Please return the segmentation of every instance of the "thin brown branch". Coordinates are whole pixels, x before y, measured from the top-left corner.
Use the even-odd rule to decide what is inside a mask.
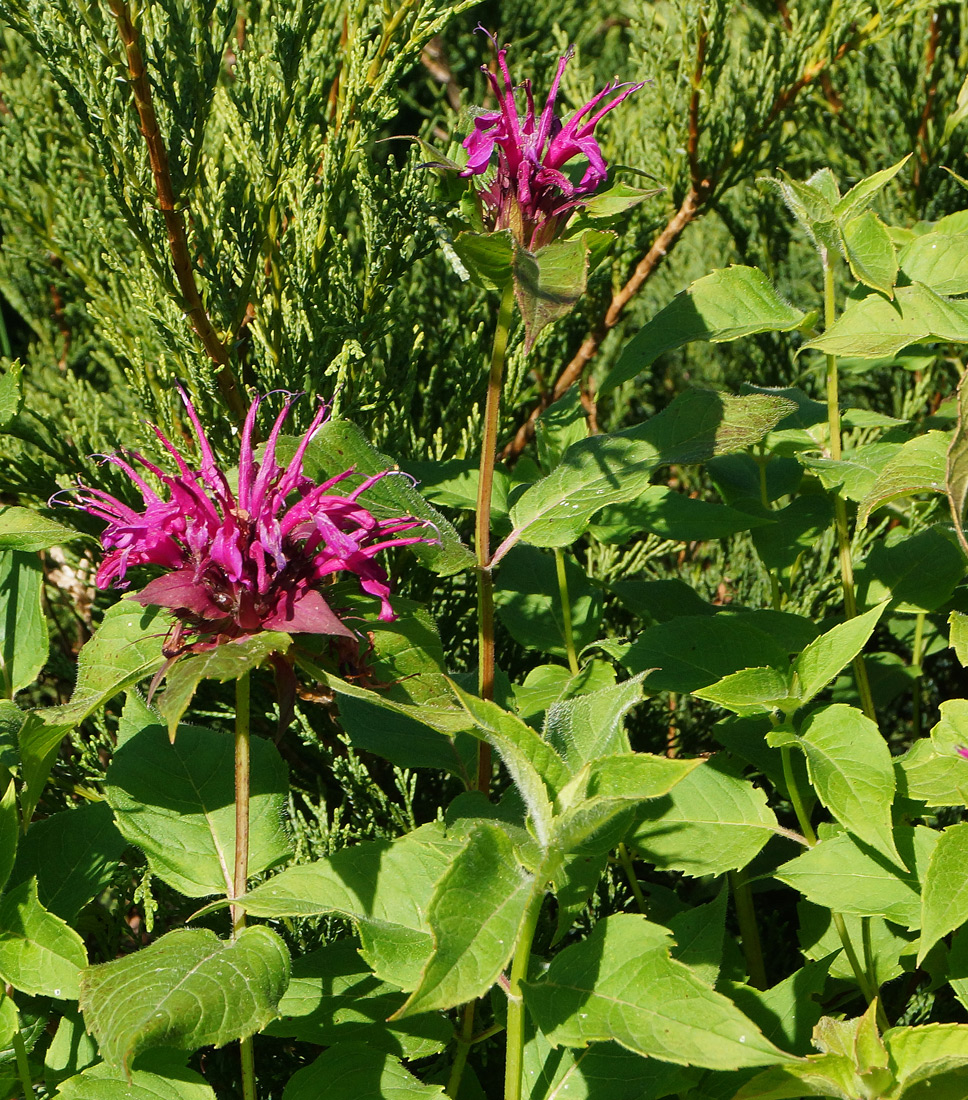
[[[217,367],[216,378],[222,396],[231,412],[241,419],[245,414],[245,405],[229,363],[229,350],[216,332],[202,301],[195,278],[193,262],[189,251],[183,214],[177,208],[169,169],[167,149],[159,128],[138,35],[125,0],[109,0],[125,50],[133,95],[148,153],[160,210],[165,222],[174,272],[182,298],[182,308],[210,358]]]
[[[688,115],[687,153],[692,191],[699,192],[704,183],[698,156],[700,133],[700,101],[708,40],[708,32],[704,12],[700,11],[698,23],[696,57],[693,73]]]

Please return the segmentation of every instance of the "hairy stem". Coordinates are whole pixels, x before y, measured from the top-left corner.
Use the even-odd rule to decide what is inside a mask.
[[[247,670],[236,682],[235,763],[235,798],[236,820],[233,896],[238,899],[246,893],[248,873],[250,773],[250,674]],[[250,1037],[240,1041],[243,1100],[256,1100],[256,1087],[253,1044]],[[234,903],[231,908],[233,938],[237,937],[246,924],[245,910]]]
[[[566,573],[564,552],[556,548],[555,553],[558,586],[562,612],[563,631],[569,668],[573,676],[577,676],[580,672],[574,641],[571,605]]]
[[[768,982],[751,889],[744,870],[728,872],[728,879],[732,890],[736,915],[741,937],[741,944],[750,979],[750,984],[755,988],[763,990],[768,988]]]
[[[494,691],[495,659],[493,583],[490,543],[491,505],[503,372],[514,303],[513,283],[509,282],[503,292],[495,329],[491,355],[480,458],[475,534],[478,575],[479,613],[479,692],[482,699],[493,699]],[[486,792],[490,786],[491,764],[491,747],[482,741],[479,746],[477,788]]]
[[[229,410],[241,421],[247,412],[229,361],[229,349],[217,334],[201,298],[195,278],[194,266],[188,246],[184,217],[177,204],[170,173],[167,148],[159,127],[138,34],[126,0],[109,0],[125,50],[134,101],[148,153],[160,211],[165,222],[173,268],[182,299],[181,305],[205,350],[218,369],[215,376],[221,394]]]
[[[639,910],[643,914],[647,914],[647,904],[635,872],[633,860],[627,846],[624,842],[620,842],[617,848],[618,857]]]
[[[505,1086],[504,1100],[521,1100],[523,1084],[523,1054],[525,1035],[525,1009],[520,985],[527,975],[535,932],[544,896],[544,889],[536,889],[527,909],[518,938],[509,979],[507,1022],[507,1044]]]
[[[854,618],[857,613],[850,538],[845,500],[838,491],[834,496],[835,521],[845,614],[847,619]],[[839,404],[838,364],[836,355],[827,354],[826,359],[826,381],[830,456],[835,461],[840,461],[842,455],[841,428]],[[863,656],[859,654],[853,661],[855,681],[863,712],[872,722],[877,720],[867,671]],[[825,251],[823,257],[824,287],[824,324],[827,329],[833,324],[836,317],[834,275],[831,259]]]

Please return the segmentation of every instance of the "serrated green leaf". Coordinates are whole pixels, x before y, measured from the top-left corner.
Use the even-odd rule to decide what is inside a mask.
[[[7,890],[0,902],[0,978],[18,990],[29,994],[71,999],[77,998],[80,969],[86,965],[87,957],[81,937],[59,918],[45,910],[38,901],[36,882],[31,880]]]
[[[953,610],[948,617],[949,629],[949,645],[955,652],[957,658],[963,667],[968,667],[968,614]]]
[[[793,695],[788,675],[775,668],[759,667],[742,670],[725,677],[712,685],[692,692],[696,697],[708,700],[740,716],[772,713],[777,708],[786,712],[795,710],[800,700]]]
[[[774,520],[720,504],[716,504],[693,498],[664,486],[656,485],[650,487],[634,501],[622,506],[607,507],[599,515],[590,528],[593,537],[607,544],[622,544],[635,534],[647,532],[675,541],[691,542],[726,538],[739,532],[769,525]]]
[[[630,752],[630,747],[624,728],[624,718],[643,698],[641,677],[633,676],[628,680],[570,698],[560,698],[548,707],[543,730],[544,739],[558,752],[571,772],[577,771],[584,763],[603,756]]]
[[[911,282],[923,283],[940,296],[968,294],[968,233],[955,234],[935,231],[916,237],[902,249],[898,257],[900,268]]]
[[[13,550],[0,550],[0,692],[9,699],[36,679],[47,660],[49,644],[47,622],[42,606],[43,572],[37,555]]]
[[[897,1094],[902,1100],[906,1098],[923,1100],[937,1096],[939,1100],[957,1100],[965,1094],[968,1077],[964,1071],[968,1063],[968,1025],[953,1023],[939,1023],[920,1026],[895,1027],[884,1033],[884,1041],[889,1053],[892,1070],[898,1082]],[[923,1085],[921,1089],[914,1088],[919,1084]]]
[[[858,512],[858,525],[864,528],[872,511],[895,499],[917,493],[944,493],[946,481],[946,452],[948,444],[948,434],[933,430],[907,442],[882,467],[868,491],[860,502]]]
[[[119,747],[105,776],[105,794],[123,836],[145,852],[152,872],[190,898],[233,892],[235,830],[234,743],[231,735],[197,727],[181,726],[173,743],[164,726],[155,724],[146,727]],[[250,775],[249,875],[256,875],[285,860],[292,853],[282,820],[288,794],[287,769],[274,745],[260,738],[252,738],[250,745]]]
[[[589,1042],[613,1040],[640,1054],[680,1064],[707,1066],[721,1070],[783,1062],[789,1057],[764,1038],[760,1032],[730,1001],[699,981],[686,966],[670,958],[667,930],[633,914],[619,914],[600,921],[584,941],[569,947],[554,958],[544,978],[522,984],[526,1004],[547,1038],[555,1045],[585,1047]]]
[[[199,1074],[171,1060],[169,1065],[157,1065],[157,1072],[138,1069],[127,1072],[122,1068],[102,1062],[61,1083],[53,1100],[216,1100],[214,1092]]]
[[[729,995],[736,1005],[759,1025],[767,1038],[794,1054],[805,1055],[812,1052],[810,1039],[814,1028],[822,1014],[821,1004],[816,998],[822,994],[833,957],[829,955],[826,959],[810,962],[776,985],[765,991],[730,983]]]
[[[482,822],[439,881],[427,912],[435,948],[423,971],[419,985],[394,1018],[399,1018],[427,1011],[451,1008],[480,997],[493,985],[509,961],[517,942],[519,929],[536,886],[534,878],[521,867],[510,838],[499,827]]]
[[[890,751],[876,724],[855,708],[840,704],[832,704],[811,713],[802,725],[798,742],[806,756],[811,783],[822,803],[850,832],[878,850],[900,859],[893,839],[891,810],[895,791],[895,775]]]
[[[878,192],[897,175],[910,158],[910,153],[889,168],[879,171],[860,181],[850,189],[834,207],[834,215],[842,221],[854,217],[863,211]]]
[[[899,790],[905,797],[923,802],[932,807],[968,805],[968,760],[961,756],[959,748],[968,745],[968,699],[945,700],[940,705],[941,719],[931,731],[930,737],[915,742],[906,753],[895,760]]]
[[[474,555],[462,542],[453,525],[421,496],[406,475],[398,476],[395,462],[375,449],[351,421],[331,419],[322,424],[313,437],[305,453],[304,470],[306,475],[319,483],[351,468],[363,479],[387,470],[391,472],[368,488],[359,500],[378,520],[408,515],[427,521],[429,535],[439,539],[440,544],[416,543],[409,548],[421,563],[441,576],[449,576],[474,567]],[[284,450],[280,440],[279,455]]]
[[[737,768],[715,755],[701,767],[692,771],[673,787],[667,797],[645,804],[639,815],[627,841],[649,861],[661,869],[678,870],[693,876],[719,874],[746,866],[775,833],[777,823],[763,792],[741,777]]]
[[[837,1098],[837,1100],[851,1100],[858,1095],[858,1083],[850,1059],[840,1054],[810,1055],[808,1060],[801,1064],[774,1068],[757,1075],[736,1093],[732,1100],[803,1100],[807,1097]]]
[[[39,900],[46,909],[67,922],[73,922],[79,910],[110,884],[127,843],[115,826],[111,809],[106,803],[98,802],[61,812],[32,824],[22,839],[10,880],[11,886],[36,877]]]
[[[587,437],[589,433],[587,416],[576,386],[544,410],[535,422],[535,440],[540,468],[546,473],[556,466],[569,446]]]
[[[19,735],[25,787],[21,796],[23,818],[30,820],[63,737],[102,704],[158,669],[162,663],[161,645],[169,619],[156,608],[145,609],[129,600],[121,600],[109,609],[93,638],[81,649],[78,659],[77,683],[69,703],[34,711],[27,715]]]
[[[0,797],[0,894],[7,883],[14,865],[18,847],[20,825],[15,786],[13,777],[0,765],[0,789],[3,793]]]
[[[863,649],[874,630],[887,605],[882,603],[863,614],[839,624],[809,644],[794,661],[793,670],[799,694],[803,703],[807,703],[835,678]]]
[[[663,308],[624,348],[617,363],[602,383],[599,391],[604,393],[626,382],[645,369],[665,352],[697,340],[723,342],[766,331],[790,331],[798,327],[804,317],[803,313],[782,300],[766,275],[757,268],[735,265],[700,278]]]
[[[965,874],[968,857],[968,823],[961,822],[944,829],[938,840],[925,875],[923,892],[922,933],[918,958],[919,964],[930,949],[940,938],[968,921],[968,878]]]
[[[64,1012],[44,1057],[44,1083],[49,1093],[55,1094],[60,1083],[75,1076],[99,1060],[96,1043],[86,1032],[80,1013],[73,1007]]]
[[[79,533],[52,520],[32,509],[10,505],[0,506],[0,550],[10,550],[30,553],[47,549],[56,545],[62,545],[76,540],[81,537]]]
[[[858,281],[893,298],[898,269],[898,261],[895,249],[885,226],[873,212],[867,211],[843,224],[842,233],[844,248],[851,272]]]
[[[966,565],[963,553],[939,524],[910,535],[891,532],[888,538],[873,545],[865,561],[864,578],[867,583],[864,601],[871,602],[888,596],[898,611],[936,611],[949,600],[955,588],[965,577]]]
[[[464,265],[473,282],[489,290],[502,290],[512,278],[514,247],[510,230],[501,230],[496,232],[482,233],[468,231],[458,234],[451,243],[452,248]]]
[[[832,355],[872,358],[895,354],[910,345],[933,341],[962,343],[968,341],[968,303],[946,299],[921,284],[895,288],[895,298],[892,302],[876,294],[849,302],[841,316],[818,337],[803,346]]]
[[[279,1003],[279,1019],[266,1026],[265,1033],[274,1036],[295,1039],[322,1047],[361,1043],[376,1051],[407,1058],[421,1058],[442,1052],[453,1038],[453,1029],[444,1016],[435,1012],[409,1017],[404,1020],[388,1022],[387,1018],[400,1008],[406,997],[399,989],[378,979],[361,959],[354,940],[340,940],[294,959],[289,987]]]
[[[264,631],[253,635],[221,644],[212,649],[180,658],[167,672],[165,690],[155,704],[159,712],[167,721],[169,736],[174,739],[180,722],[191,701],[198,686],[204,679],[213,679],[222,682],[233,681],[261,664],[273,653],[285,653],[291,644],[291,637],[284,632]]]
[[[308,1066],[299,1070],[291,1077],[282,1094],[282,1100],[316,1100],[323,1095],[329,1100],[429,1100],[445,1096],[443,1086],[422,1083],[394,1057],[359,1044],[345,1044],[326,1051]]]
[[[898,826],[895,840],[905,862],[914,870],[902,869],[876,851],[863,847],[849,834],[841,833],[821,839],[817,845],[779,867],[774,873],[774,877],[798,890],[812,903],[837,912],[864,917],[880,916],[906,928],[915,929],[921,924],[920,878],[925,872],[931,852],[937,841],[937,833],[925,827]]]
[[[180,929],[166,934],[146,948],[114,961],[88,968],[82,975],[80,1005],[88,1028],[95,1036],[105,1060],[128,1070],[137,1054],[157,1046],[192,1051],[207,1045],[219,1046],[254,1034],[277,1015],[278,1004],[289,982],[290,956],[281,938],[263,925],[241,929],[234,941],[221,941],[212,931]]]
[[[957,394],[958,420],[946,454],[944,482],[956,534],[963,550],[968,556],[968,539],[965,532],[965,510],[968,499],[968,387],[964,375],[958,385]]]

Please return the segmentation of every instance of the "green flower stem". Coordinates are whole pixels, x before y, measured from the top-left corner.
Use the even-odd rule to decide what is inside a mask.
[[[769,496],[767,480],[767,467],[769,459],[765,454],[765,445],[761,443],[761,450],[759,455],[753,455],[758,467],[761,504],[768,513],[771,509],[771,504]],[[769,569],[767,571],[769,577],[771,592],[771,601],[772,609],[778,612],[781,608],[781,594],[778,580],[774,571]]]
[[[782,746],[780,750],[784,778],[793,808],[799,824],[801,832],[809,845],[814,846],[817,842],[817,837],[805,808],[793,769],[792,764],[791,750],[789,746]]]
[[[750,984],[755,988],[763,990],[768,988],[768,982],[751,889],[744,870],[728,871],[728,878],[733,894],[736,915],[740,931],[742,948],[750,979]]]
[[[504,1100],[521,1100],[523,1084],[523,1053],[525,1037],[525,1012],[521,984],[527,975],[535,932],[544,897],[544,888],[536,888],[525,914],[518,938],[509,979],[507,1022],[506,1068]]]
[[[839,491],[834,497],[835,523],[846,619],[854,618],[857,613],[850,539],[846,504]],[[828,354],[826,358],[826,381],[830,456],[835,461],[840,461],[842,454],[841,427],[839,399],[838,363],[836,355]],[[876,722],[876,714],[865,662],[861,654],[853,660],[853,668],[862,710],[869,719]],[[825,252],[823,261],[824,283],[824,328],[832,327],[836,316],[834,276],[832,263]]]
[[[482,699],[494,699],[495,657],[493,576],[491,570],[490,532],[492,491],[504,365],[514,303],[513,282],[509,282],[503,292],[493,339],[480,458],[478,492],[476,510],[475,540],[478,572],[479,620],[479,694]],[[491,748],[483,740],[478,747],[477,789],[487,792],[490,784],[491,766]]]
[[[559,592],[562,611],[563,631],[569,667],[573,676],[577,676],[580,672],[574,641],[570,598],[568,588],[564,552],[560,549],[556,549],[555,554]]]
[[[647,904],[635,872],[633,860],[625,843],[620,841],[617,850],[617,854],[640,912],[643,914],[647,914]]]
[[[475,1012],[475,1005],[473,1001],[463,1006],[461,1028],[457,1036],[457,1048],[447,1085],[444,1093],[453,1100],[458,1096],[461,1082],[470,1049],[475,1040],[473,1033]]]
[[[246,893],[248,873],[250,770],[250,674],[247,670],[236,682],[235,763],[235,796],[236,818],[235,855],[233,894],[237,899]],[[252,1036],[240,1041],[243,1100],[256,1100],[256,1084]],[[231,908],[233,938],[237,937],[246,924],[244,908],[234,904]]]
[[[912,736],[918,739],[921,735],[922,712],[922,681],[921,666],[924,655],[924,642],[925,612],[920,612],[916,615],[915,626],[915,634],[913,643],[911,664],[917,674],[914,680],[912,688]]]
[[[18,1076],[24,1093],[24,1100],[32,1100],[34,1093],[26,1046],[21,1032],[18,1013],[17,1020],[17,1026],[12,1038],[12,1043],[15,1055]],[[14,990],[11,984],[7,984],[3,993],[15,1006],[14,997]]]

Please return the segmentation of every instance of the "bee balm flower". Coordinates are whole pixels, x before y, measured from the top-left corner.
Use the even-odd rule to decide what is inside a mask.
[[[555,112],[560,81],[573,51],[569,50],[558,62],[556,75],[541,114],[537,116],[530,81],[522,83],[527,108],[521,117],[506,61],[506,47],[496,53],[501,80],[484,66],[484,71],[498,101],[499,110],[478,112],[472,131],[463,142],[469,158],[461,174],[466,177],[485,173],[497,149],[497,166],[494,178],[480,193],[490,230],[510,229],[519,243],[532,252],[554,240],[573,211],[606,180],[607,166],[593,132],[600,119],[645,83],[607,85],[564,123]],[[588,162],[581,180],[575,185],[563,170],[568,161],[581,154]]]
[[[204,648],[266,630],[355,637],[326,601],[320,589],[328,577],[356,574],[362,590],[381,599],[380,620],[393,619],[388,578],[375,556],[390,547],[437,540],[424,533],[403,535],[428,525],[410,516],[379,520],[359,501],[361,494],[386,474],[371,476],[343,496],[332,490],[355,473],[350,469],[318,485],[301,472],[309,440],[327,415],[321,406],[286,468],[275,460],[278,437],[293,400],[288,400],[272,427],[261,462],[256,457],[252,435],[261,398],[256,398],[248,412],[241,435],[237,489],[233,490],[225,473],[219,468],[197,414],[186,394],[180,390],[198,441],[201,463],[197,473],[157,427],[155,431],[179,471],[170,475],[136,452],[132,457],[159,481],[165,491],[158,493],[125,458],[114,455],[105,458],[125,471],[143,495],[143,512],[132,508],[102,490],[81,486],[71,494],[71,503],[108,523],[100,539],[107,553],[96,575],[97,587],[127,587],[127,570],[140,565],[158,566],[165,570],[134,597],[139,603],[169,608],[179,621],[173,642],[187,634],[190,646]]]

